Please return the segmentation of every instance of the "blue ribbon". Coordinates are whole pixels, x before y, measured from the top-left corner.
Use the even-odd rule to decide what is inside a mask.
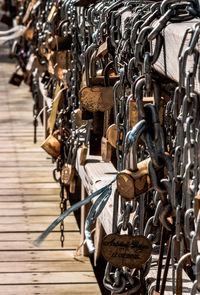
[[[106,195],[106,193],[111,186],[116,180],[116,176],[109,184],[100,189],[89,196],[84,200],[80,201],[73,205],[67,210],[63,213],[47,228],[33,243],[35,246],[39,246],[39,245],[59,223],[65,219],[71,212],[75,211],[84,205],[88,204],[92,199],[100,194],[99,198],[105,193]]]
[[[94,253],[95,250],[93,242],[91,237],[90,226],[92,220],[94,220],[100,215],[104,208],[111,194],[112,191],[111,184],[104,192],[100,195],[94,203],[89,212],[85,222],[85,234],[86,242],[88,249],[90,253]],[[97,208],[98,206],[98,210]]]

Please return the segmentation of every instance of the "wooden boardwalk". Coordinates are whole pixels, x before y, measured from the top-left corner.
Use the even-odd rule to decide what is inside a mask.
[[[22,86],[18,88],[8,84],[8,78],[14,68],[13,64],[0,63],[0,294],[9,295],[33,295],[45,294],[54,295],[93,294],[97,295],[101,293],[88,258],[78,256],[74,259],[74,253],[80,242],[80,233],[74,215],[70,215],[65,222],[65,246],[61,249],[59,228],[49,235],[39,248],[33,247],[32,241],[60,214],[59,203],[59,188],[52,178],[52,170],[54,166],[39,146],[43,138],[42,127],[38,128],[38,143],[34,146],[33,141],[32,108],[32,99],[27,86]]]

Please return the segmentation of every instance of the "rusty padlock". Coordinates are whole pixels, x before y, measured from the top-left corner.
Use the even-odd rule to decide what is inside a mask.
[[[148,167],[151,160],[148,158],[144,160],[137,164],[137,146],[139,138],[146,128],[146,124],[145,120],[141,120],[143,121],[138,122],[130,132],[126,138],[125,148],[124,167],[126,166],[126,157],[129,150],[133,145],[133,169],[126,169],[120,172],[117,176],[117,188],[120,195],[124,198],[128,200],[133,199],[146,192],[151,188],[151,181],[149,175],[149,171]]]

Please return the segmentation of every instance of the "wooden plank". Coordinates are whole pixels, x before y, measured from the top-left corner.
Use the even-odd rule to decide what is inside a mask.
[[[0,146],[0,153],[5,153],[5,152],[9,153],[7,154],[12,153],[16,150],[16,152],[17,153],[22,153],[27,154],[25,153],[30,153],[34,152],[34,153],[39,155],[40,154],[40,150],[37,149],[39,148],[29,147],[25,148],[21,149],[23,148],[18,148],[17,151],[16,148],[12,146],[11,146],[6,149],[5,148],[4,146]]]
[[[37,173],[33,171],[34,172],[28,171],[30,172],[18,171],[20,170],[16,171],[17,170],[13,171],[0,171],[0,180],[4,180],[7,182],[9,182],[9,178],[11,178],[15,179],[15,177],[17,182],[17,179],[25,182],[31,179],[33,180],[38,179],[38,181],[43,179],[45,180],[49,180],[53,181],[52,170],[47,173],[46,172],[48,171],[37,171]]]
[[[0,225],[2,225],[6,224],[6,225],[10,224],[12,225],[16,223],[24,223],[31,224],[32,227],[34,224],[38,224],[39,221],[40,223],[46,225],[54,221],[55,217],[53,216],[47,215],[49,216],[28,216],[22,215],[24,216],[6,216],[4,217],[0,216]],[[75,218],[72,212],[66,219],[63,219],[66,221],[70,223],[74,221],[75,219]]]
[[[44,188],[51,189],[58,189],[58,184],[55,182],[52,182],[48,183],[8,183],[10,184],[4,183],[0,183],[0,190],[2,189],[6,189],[9,185],[9,188],[14,189],[33,189],[31,190],[40,189],[46,189]]]
[[[53,194],[58,195],[59,191],[59,189],[55,188],[47,189],[49,188],[44,189],[42,188],[32,189],[28,188],[26,189],[22,188],[20,189],[16,189],[10,188],[12,189],[6,188],[0,190],[0,196],[3,195],[3,196],[8,195],[8,196],[15,195],[34,195],[32,194],[41,195],[46,195]]]
[[[75,251],[58,248],[57,250],[53,249],[51,251],[49,250],[42,250],[38,248],[37,248],[33,250],[26,250],[24,249],[23,251],[13,250],[0,252],[1,263],[2,262],[18,262],[23,261],[21,262],[34,261],[67,261],[70,259],[74,259],[74,252]],[[87,259],[89,258],[79,257],[75,259],[81,263]]]
[[[30,160],[26,161],[19,161],[21,162],[10,160],[12,161],[6,161],[6,164],[7,168],[10,167],[36,167],[45,166],[49,166],[49,165],[48,161],[44,160],[37,161],[39,160],[35,159],[35,161]],[[0,161],[0,167],[5,167],[5,162],[1,160]]]
[[[98,284],[92,283],[86,284],[88,283],[85,284],[54,284],[50,286],[48,285],[40,285],[36,284],[32,285],[24,285],[0,286],[0,294],[13,295],[19,294],[22,295],[28,295],[26,294],[33,295],[56,295],[88,295],[101,294],[99,290]]]
[[[70,271],[75,272],[73,271],[78,271],[82,272],[91,271],[91,265],[89,260],[85,258],[86,259],[81,259],[82,263],[78,260],[71,258],[70,259],[63,261],[34,261],[28,262],[20,261],[16,263],[17,262],[0,262],[0,273],[13,273],[20,272],[18,273],[24,272],[22,273],[29,272],[36,272],[34,271],[41,272],[66,272],[70,270]]]
[[[17,232],[12,232],[12,234],[10,233],[0,233],[0,244],[3,240],[3,242],[12,241],[13,242],[18,241],[16,242],[25,241],[34,241],[39,235],[39,233],[27,232],[23,232],[15,233]],[[66,240],[69,241],[79,241],[79,237],[80,237],[79,233],[76,231],[75,232],[71,231],[66,231]],[[60,232],[52,232],[46,237],[45,241],[55,241],[60,240]]]
[[[87,161],[85,166],[81,166],[79,163],[80,155],[80,148],[77,153],[76,168],[81,179],[82,183],[86,190],[88,194],[92,193],[103,187],[112,181],[115,176],[117,172],[111,162],[107,163],[103,162],[101,157],[88,155]],[[112,226],[113,206],[114,194],[116,187],[116,182],[112,186],[112,193],[104,209],[99,217],[100,220],[106,233],[108,234],[112,232]],[[82,226],[84,227],[84,223]]]
[[[32,156],[30,152],[29,154],[27,153],[23,155],[21,154],[15,155],[17,154],[13,155],[12,153],[7,154],[7,156],[3,156],[4,154],[5,153],[1,153],[0,156],[0,162],[16,162],[20,161],[25,162],[30,162],[31,159],[31,162],[38,161],[39,163],[39,161],[43,162],[41,161],[46,161],[46,158],[40,154],[35,155],[35,157],[33,157],[33,154]],[[37,156],[38,155],[40,156]]]
[[[17,177],[1,177],[1,174],[0,176],[0,184],[11,183],[13,184],[18,183],[22,184],[22,185],[27,183],[28,184],[43,183],[41,184],[50,183],[55,183],[52,176],[46,176],[37,177],[37,175],[34,176],[29,178],[28,177],[24,178],[26,177],[21,178]],[[56,184],[57,186],[58,188],[58,184]]]
[[[184,33],[185,33],[186,29],[192,27],[195,23],[199,22],[199,19],[193,19],[193,20],[185,22],[177,23],[170,23],[166,26],[164,35],[165,43],[165,54],[162,48],[162,50],[158,60],[154,66],[157,71],[167,76],[173,80],[178,81],[179,81],[179,70],[178,55],[182,41]],[[195,82],[195,89],[199,94],[200,92],[200,84],[198,80],[198,77],[196,77]],[[187,68],[192,65],[193,60],[192,59],[188,60],[189,63]],[[188,37],[185,43],[185,48],[188,46],[189,42]],[[165,60],[166,62],[166,70],[165,67]]]
[[[38,167],[34,166],[30,167],[18,167],[20,166],[9,167],[5,166],[1,171],[8,172],[14,172],[12,171],[16,172],[16,171],[20,173],[31,172],[31,173],[36,172],[48,172],[52,173],[53,168],[52,167],[51,165],[47,166],[42,166]]]
[[[0,231],[1,233],[6,232],[6,233],[21,232],[41,232],[45,230],[51,223],[53,220],[51,222],[47,223],[41,223],[29,224],[24,221],[24,223],[16,223],[16,222],[13,224],[0,224]],[[74,216],[70,216],[74,218],[70,221],[69,222],[70,215],[65,222],[64,225],[65,231],[79,231],[78,225],[76,223]],[[60,227],[59,225],[53,230],[60,232]],[[38,222],[40,221],[40,217],[38,217]]]
[[[25,209],[0,209],[0,215],[3,216],[17,216],[28,215],[28,216],[32,215],[39,216],[49,216],[49,215],[57,217],[60,215],[60,209],[51,208],[41,208],[43,209],[37,208],[29,209],[23,208]]]
[[[4,195],[0,197],[1,202],[20,202],[18,201],[25,202],[41,202],[39,201],[46,202],[59,202],[60,200],[60,198],[58,194],[50,195],[46,194],[48,195],[25,195],[21,194],[23,195],[13,195],[7,196],[9,195]]]
[[[5,241],[0,242],[0,251],[8,251],[19,250],[23,251],[28,250],[33,250],[37,248],[32,244],[33,240],[31,241],[7,241],[9,242]],[[61,247],[60,239],[57,240],[59,241],[46,241],[46,240],[40,245],[40,249],[50,250],[62,248]],[[66,238],[65,243],[63,249],[76,250],[78,246],[80,243],[80,235],[77,240],[68,240],[68,239],[69,234]],[[0,258],[2,254],[3,255],[4,254],[0,253]]]
[[[95,283],[96,279],[93,272],[89,271],[85,272],[81,272],[79,271],[77,272],[61,272],[57,273],[53,272],[40,273],[36,272],[32,273],[0,273],[0,285],[5,285],[10,284],[8,285],[24,284],[25,281],[26,283],[27,284],[31,284],[35,283],[40,284],[56,284],[76,283],[74,284],[81,283]]]
[[[33,201],[31,202],[24,203],[20,202],[13,202],[12,205],[8,202],[0,202],[0,210],[2,209],[6,209],[10,207],[13,209],[17,209],[21,208],[26,209],[41,208],[39,209],[46,208],[56,208],[56,210],[59,206],[58,202],[33,202]]]

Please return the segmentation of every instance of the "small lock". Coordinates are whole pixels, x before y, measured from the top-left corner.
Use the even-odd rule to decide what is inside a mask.
[[[149,175],[149,165],[151,160],[152,159],[148,158],[138,163],[137,162],[137,149],[139,140],[146,128],[146,123],[144,120],[138,122],[129,133],[126,137],[124,152],[125,151],[123,162],[123,166],[126,167],[127,163],[127,156],[131,147],[132,153],[132,161],[131,165],[132,169],[126,169],[120,172],[117,176],[117,188],[120,195],[127,200],[131,200],[135,198],[148,191],[151,187],[151,183]]]
[[[80,160],[80,165],[83,166],[86,164],[87,155],[88,149],[88,147],[84,144],[83,143],[81,147]]]
[[[76,180],[74,177],[70,183],[69,191],[72,195],[73,194],[76,192]]]
[[[108,141],[112,147],[116,148],[118,135],[118,129],[116,124],[113,124],[109,126],[106,132],[106,136],[108,140]],[[120,135],[120,140],[122,140],[122,132]],[[120,145],[119,147],[120,151],[122,148]]]
[[[42,144],[41,147],[49,154],[54,158],[57,159],[60,154],[60,150],[61,146],[60,143],[55,136],[51,135],[50,134]]]
[[[150,157],[146,159],[137,164],[137,170],[133,171],[129,169],[126,169],[120,172],[117,176],[117,188],[119,193],[124,199],[131,200],[135,198],[148,191],[151,187],[151,181],[149,175],[149,171],[148,166],[150,161]]]
[[[72,181],[74,179],[75,173],[75,167],[73,165],[69,164],[64,164],[64,165],[61,172],[61,182],[66,185],[69,185]]]
[[[134,101],[133,97],[130,97],[129,102],[129,108],[128,117],[129,123],[129,127],[132,128],[137,124],[138,120],[138,113],[137,104],[135,100]],[[143,97],[142,102],[145,105],[151,103],[155,102],[154,101],[154,97]]]
[[[92,120],[88,120],[87,127],[86,125],[85,141],[82,145],[81,147],[80,160],[80,165],[84,166],[86,163],[88,148],[88,144],[90,136],[91,126],[92,128]]]
[[[112,152],[112,147],[107,138],[103,137],[102,136],[101,143],[101,152],[102,160],[105,162],[109,162],[111,160]]]
[[[24,76],[22,75],[20,75],[15,72],[15,73],[12,74],[10,78],[9,83],[16,86],[20,86],[22,81],[24,80]]]

